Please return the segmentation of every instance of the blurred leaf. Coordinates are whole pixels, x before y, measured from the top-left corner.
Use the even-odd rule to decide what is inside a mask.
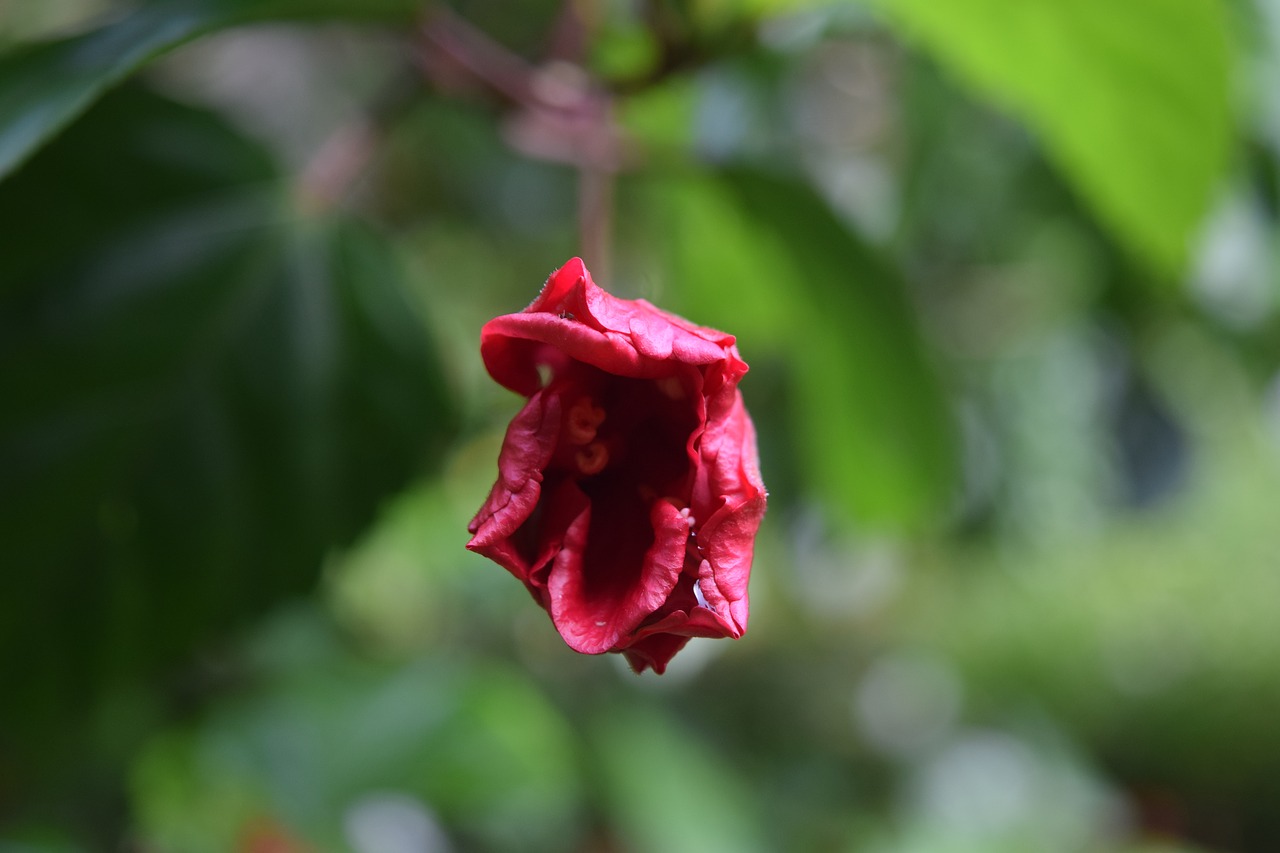
[[[12,171],[111,88],[164,53],[200,35],[219,28],[260,21],[338,17],[366,20],[411,21],[422,5],[414,0],[168,0],[141,6],[123,18],[85,34],[53,42],[24,46],[0,58],[0,179]]]
[[[25,827],[18,829],[6,828],[6,837],[0,840],[0,853],[77,853],[84,848],[77,845],[65,831],[52,827],[41,826],[29,828]]]
[[[682,181],[657,188],[658,217],[672,256],[674,286],[670,302],[695,321],[733,332],[748,362],[771,351],[788,360],[789,372],[782,400],[772,401],[790,417],[791,449],[808,483],[828,502],[864,523],[908,527],[930,519],[951,495],[955,465],[950,418],[942,391],[925,355],[901,278],[862,243],[809,187],[745,169],[724,172],[718,180]],[[754,401],[758,419],[773,409]]]
[[[381,151],[379,196],[386,214],[400,224],[422,226],[424,209],[432,212],[426,236],[436,236],[440,227],[462,228],[456,239],[472,239],[464,234],[470,227],[499,234],[505,246],[501,254],[509,257],[514,241],[523,241],[531,254],[539,255],[538,277],[545,279],[546,256],[558,257],[576,246],[574,172],[564,167],[519,156],[503,139],[497,115],[483,105],[445,98],[424,98],[401,116]],[[488,314],[494,306],[482,304],[482,313]],[[510,275],[505,263],[497,267]]]
[[[455,419],[425,328],[402,293],[402,270],[388,245],[368,230],[342,217],[299,219],[267,182],[262,153],[207,114],[128,89],[108,98],[0,189],[0,223],[19,223],[28,210],[45,217],[42,198],[79,202],[82,212],[65,231],[54,228],[0,258],[0,280],[18,279],[12,293],[0,296],[0,537],[11,565],[21,566],[0,606],[0,666],[12,704],[1,748],[29,748],[27,726],[52,726],[114,682],[166,665],[285,596],[311,588],[327,550],[354,538],[384,498],[441,454]],[[115,190],[128,183],[116,221]]]
[[[6,236],[6,250],[0,260],[0,296],[14,297],[58,279],[49,272],[58,265],[66,265],[72,252],[101,249],[131,233],[156,229],[175,211],[224,198],[234,189],[243,197],[246,185],[266,185],[275,179],[275,166],[266,149],[232,133],[215,114],[193,110],[157,109],[155,101],[126,91],[107,108],[92,115],[92,124],[57,140],[57,150],[0,183],[0,224]]]
[[[1211,0],[1140,0],[1119,4],[1103,0],[1001,2],[997,0],[875,0],[890,20],[977,91],[1009,110],[1037,133],[1050,153],[1115,232],[1159,272],[1173,276],[1185,265],[1190,243],[1224,172],[1231,134],[1227,6]]]
[[[1280,597],[1280,529],[1275,525],[1274,495],[1280,487],[1280,465],[1273,445],[1257,432],[1253,400],[1239,393],[1239,373],[1209,345],[1182,348],[1166,367],[1188,386],[1204,382],[1218,386],[1183,402],[1202,440],[1198,488],[1182,501],[1060,548],[1021,543],[943,553],[947,571],[926,572],[894,621],[900,642],[933,648],[952,659],[964,676],[970,714],[986,721],[1003,719],[1011,708],[1032,706],[1051,713],[1056,724],[1087,745],[1122,779],[1147,789],[1167,790],[1218,817],[1221,802],[1229,802],[1274,838],[1280,824],[1271,805],[1280,794],[1273,768],[1280,746],[1273,710],[1280,705],[1280,627],[1273,606]]]
[[[701,740],[682,730],[672,718],[633,703],[596,715],[591,735],[602,783],[600,792],[611,823],[622,833],[623,848],[643,853],[712,853],[716,851],[739,853],[765,849],[764,833],[751,792],[735,775],[730,767]]]
[[[603,78],[613,80],[637,79],[652,72],[661,60],[660,48],[653,33],[641,25],[627,28],[605,27],[593,43],[590,56],[592,69]]]
[[[527,677],[517,671],[474,660],[443,665],[418,662],[400,666],[372,665],[337,647],[306,665],[259,672],[264,688],[218,704],[197,726],[175,727],[149,739],[130,773],[132,805],[138,817],[138,832],[151,846],[186,851],[231,849],[239,830],[265,815],[324,850],[350,849],[342,840],[353,807],[373,793],[414,800],[452,832],[484,850],[563,850],[573,835],[582,796],[577,739],[564,718]],[[337,639],[317,613],[302,608],[268,624],[257,640],[271,646],[297,631],[323,646]]]
[[[618,101],[618,120],[630,136],[651,150],[666,154],[665,149],[679,152],[689,148],[693,140],[693,130],[698,107],[698,91],[696,81],[690,77],[676,77],[656,86],[646,88]]]
[[[205,739],[216,741],[210,749],[196,734],[182,731],[169,731],[153,737],[139,755],[130,773],[137,827],[150,844],[162,848],[199,853],[235,849],[246,828],[268,813],[268,797],[260,780],[254,777],[244,757],[228,744],[216,744],[217,735],[204,734]]]
[[[581,790],[578,741],[565,719],[525,675],[493,667],[476,667],[454,696],[457,704],[452,715],[425,742],[401,742],[400,748],[417,752],[411,789],[422,793],[447,821],[484,842],[484,849],[525,850],[564,850],[580,814]]]

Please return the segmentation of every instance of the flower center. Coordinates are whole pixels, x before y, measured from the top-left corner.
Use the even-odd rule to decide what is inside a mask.
[[[672,376],[655,380],[655,384],[659,391],[670,400],[677,401],[682,400],[687,396],[685,388],[678,377]]]
[[[589,476],[597,474],[605,468],[609,460],[609,452],[602,442],[595,441],[588,444],[576,453],[574,458],[579,471],[584,475]]]
[[[597,405],[590,397],[581,397],[569,410],[566,423],[566,432],[569,442],[575,445],[587,445],[595,439],[599,427],[605,419],[605,410]]]
[[[660,381],[613,376],[583,364],[566,373],[555,390],[563,404],[557,447],[551,467],[574,479],[592,496],[628,492],[649,507],[657,496],[680,496],[687,503],[692,473],[688,448],[690,431],[696,427],[697,411],[681,376],[670,376]]]

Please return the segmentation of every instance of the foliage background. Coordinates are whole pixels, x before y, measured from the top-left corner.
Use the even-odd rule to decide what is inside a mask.
[[[1265,851],[1279,844],[1280,526],[1280,342],[1277,307],[1280,7],[1272,0],[1082,0],[547,2],[360,0],[54,1],[0,4],[0,659],[0,851],[453,850]],[[694,641],[662,678],[632,676],[617,659],[576,657],[506,573],[463,551],[466,523],[488,489],[503,428],[519,403],[485,378],[475,343],[483,321],[525,306],[552,268],[579,252],[607,286],[738,334],[772,502],[756,555],[752,631],[739,643]]]

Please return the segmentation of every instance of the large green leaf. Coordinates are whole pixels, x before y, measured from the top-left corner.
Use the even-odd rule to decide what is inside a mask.
[[[913,526],[934,517],[953,492],[955,467],[951,420],[942,391],[924,350],[901,278],[851,232],[807,185],[737,168],[710,179],[676,181],[652,188],[661,231],[671,257],[673,292],[662,298],[698,322],[732,331],[753,371],[746,380],[749,407],[760,421],[767,480],[776,494],[787,494],[786,471],[768,465],[797,466],[806,485],[849,516],[874,526]],[[781,376],[771,367],[781,361]]]
[[[222,27],[259,21],[341,17],[363,20],[409,21],[422,5],[414,0],[172,0],[141,6],[128,16],[100,28],[72,38],[22,48],[0,59],[0,178],[9,173],[114,86],[158,56],[202,34]]]
[[[104,100],[0,189],[0,223],[55,215],[41,206],[55,199],[77,211],[65,231],[56,228],[0,257],[0,280],[17,282],[0,299],[0,561],[11,568],[0,604],[0,666],[11,702],[0,744],[58,716],[111,685],[173,662],[274,602],[311,586],[327,549],[350,540],[372,516],[381,500],[442,453],[454,416],[427,334],[403,292],[401,268],[386,242],[363,226],[338,217],[301,219],[274,185],[261,152],[206,114],[127,89]],[[117,184],[129,185],[117,206]]]
[[[1028,125],[1102,218],[1125,242],[1160,273],[1175,274],[1186,261],[1188,246],[1225,169],[1231,133],[1227,4],[1213,0],[1070,0],[1024,0],[1015,3],[1002,0],[874,0],[890,21],[983,96],[1003,106]]]

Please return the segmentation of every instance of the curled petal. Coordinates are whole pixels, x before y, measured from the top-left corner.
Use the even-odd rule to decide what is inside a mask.
[[[748,616],[747,590],[754,550],[754,540],[765,511],[766,495],[759,472],[755,431],[738,395],[729,417],[714,427],[709,425],[704,440],[704,451],[707,455],[708,485],[721,502],[697,533],[706,560],[699,572],[699,585],[707,600],[721,617],[727,619],[740,630],[745,630]]]
[[[660,377],[671,374],[674,364],[711,365],[729,358],[746,369],[737,354],[732,336],[701,327],[659,310],[643,300],[622,300],[611,296],[594,284],[580,259],[573,258],[551,276],[538,298],[523,312],[495,318],[482,331],[481,352],[487,368],[495,380],[519,394],[531,395],[541,386],[538,365],[558,366],[568,357],[615,375],[640,378]]]
[[[660,633],[651,635],[622,651],[631,668],[638,674],[644,672],[646,668],[652,668],[656,674],[662,675],[670,661],[689,641],[690,637],[667,633]]]
[[[676,508],[666,500],[654,501],[650,517],[654,532],[654,543],[645,551],[635,574],[614,571],[598,563],[601,556],[609,556],[609,550],[590,547],[592,507],[586,510],[573,521],[552,566],[548,580],[549,608],[553,622],[568,645],[581,653],[595,654],[615,650],[643,620],[662,606],[678,581],[683,564],[688,527]]]
[[[498,460],[499,476],[486,501],[468,527],[473,536],[467,547],[494,559],[523,580],[528,576],[530,566],[513,547],[510,538],[535,510],[542,492],[543,473],[554,452],[559,436],[561,417],[561,403],[554,395],[536,393],[509,425]]]

